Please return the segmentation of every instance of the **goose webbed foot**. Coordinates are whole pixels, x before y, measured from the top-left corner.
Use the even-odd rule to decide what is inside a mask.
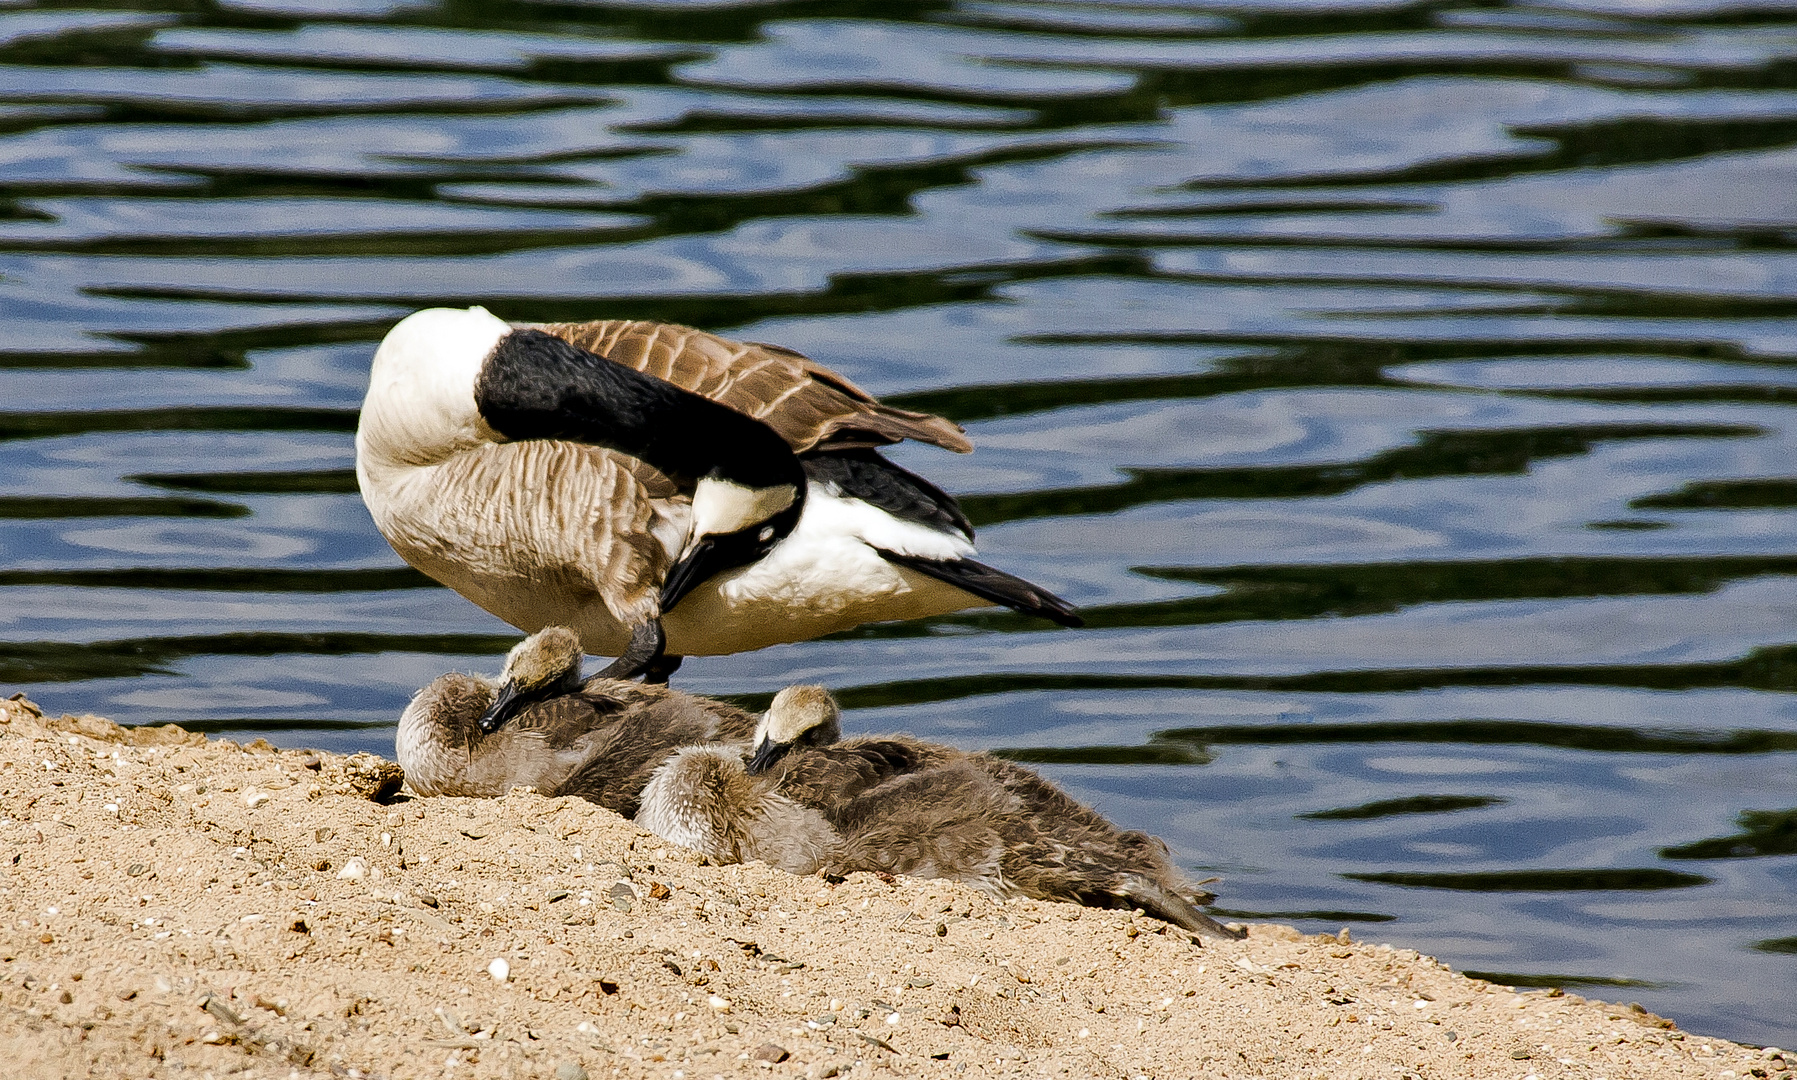
[[[622,654],[598,674],[599,678],[629,679],[658,670],[665,664],[664,652],[666,641],[665,634],[658,619],[651,619],[634,628],[629,642]],[[678,666],[679,658],[674,658],[674,667]],[[663,675],[659,681],[665,682],[667,676]],[[667,666],[666,671],[670,672],[674,669]],[[650,677],[645,681],[656,681]]]

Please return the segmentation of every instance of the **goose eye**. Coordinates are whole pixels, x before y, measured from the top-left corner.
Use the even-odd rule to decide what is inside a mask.
[[[775,530],[770,525],[760,530],[758,541],[765,543],[773,537]]]

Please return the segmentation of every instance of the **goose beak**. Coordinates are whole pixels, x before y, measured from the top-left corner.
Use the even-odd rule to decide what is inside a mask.
[[[758,745],[746,768],[748,774],[757,775],[766,771],[788,752],[791,744],[775,743],[765,737]]]
[[[508,681],[500,686],[492,703],[479,719],[479,727],[484,734],[492,734],[502,727],[517,711],[524,704],[515,683]]]
[[[717,573],[734,565],[713,536],[704,536],[695,540],[670,570],[664,580],[660,598],[660,611],[665,614],[693,589]]]

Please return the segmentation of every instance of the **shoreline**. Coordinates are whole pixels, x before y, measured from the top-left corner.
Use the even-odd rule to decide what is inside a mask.
[[[1034,900],[994,901],[958,883],[853,875],[839,884],[756,865],[714,866],[585,801],[515,792],[501,799],[372,797],[397,788],[398,767],[377,758],[210,740],[174,727],[125,729],[97,717],[46,717],[27,700],[0,701],[0,834],[10,852],[0,874],[0,1042],[25,1077],[283,1078],[602,1077],[1151,1077],[1504,1078],[1797,1077],[1792,1057],[1684,1032],[1653,1013],[1546,990],[1517,992],[1463,976],[1416,952],[1258,923],[1243,942],[1195,942],[1180,929],[1137,915]]]

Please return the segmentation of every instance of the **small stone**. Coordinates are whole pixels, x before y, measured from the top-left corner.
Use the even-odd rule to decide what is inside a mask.
[[[242,797],[246,806],[253,809],[267,803],[273,797],[266,792],[254,787],[244,790]]]
[[[440,903],[439,899],[433,895],[424,893],[418,893],[415,898],[423,905],[433,909],[439,908]]]
[[[40,935],[38,939],[41,944],[50,944],[54,943],[54,936],[47,932]]]
[[[131,863],[126,870],[127,875],[133,877],[137,877],[142,875],[148,871],[148,865],[140,863]]]
[[[1530,1051],[1523,1049],[1515,1049],[1510,1052],[1510,1057],[1514,1060],[1528,1060],[1532,1057]]]
[[[492,960],[488,966],[487,970],[490,976],[497,982],[503,983],[509,981],[510,971],[510,964],[503,956]]]
[[[589,1075],[582,1065],[574,1061],[563,1061],[557,1065],[555,1072],[556,1080],[589,1080]]]
[[[72,993],[65,989],[60,994],[58,999],[61,1004],[72,1004],[74,999]]]
[[[636,894],[629,884],[625,882],[618,882],[611,887],[609,894],[612,907],[619,912],[628,913],[632,910]]]
[[[751,1055],[754,1060],[763,1061],[776,1064],[785,1061],[790,1055],[786,1049],[771,1042],[767,1042],[760,1045]]]
[[[720,1011],[728,1011],[731,1007],[731,1001],[713,993],[708,999],[708,1003],[711,1008]]]
[[[360,880],[366,877],[368,873],[368,867],[364,860],[359,857],[352,856],[337,873],[338,878],[344,880]]]

